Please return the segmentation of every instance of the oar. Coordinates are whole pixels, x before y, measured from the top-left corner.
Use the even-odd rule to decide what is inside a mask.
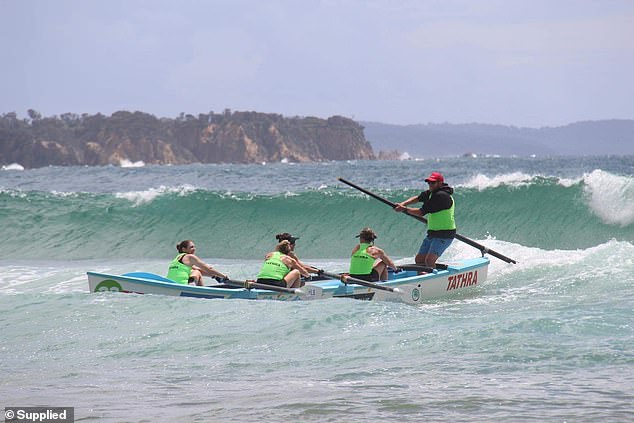
[[[489,254],[506,262],[516,264],[516,261],[484,246],[468,238],[456,233],[455,238],[480,250],[482,254]],[[340,177],[338,180],[370,196],[394,208],[398,205],[392,202],[358,186],[351,182]],[[405,213],[410,216],[426,224],[428,223],[426,218],[412,214],[406,210]]]
[[[359,285],[365,286],[371,288],[397,293],[402,293],[401,289],[386,286],[371,282],[348,276],[345,276],[345,281],[342,275],[335,273],[320,270],[318,274],[326,276],[333,279],[339,280],[345,283],[353,283]]]
[[[241,287],[247,289],[253,289],[253,288],[269,290],[279,292],[295,294],[299,295],[305,293],[301,289],[295,288],[289,288],[259,283],[251,281],[243,281],[228,279],[221,279],[222,282],[229,285]]]

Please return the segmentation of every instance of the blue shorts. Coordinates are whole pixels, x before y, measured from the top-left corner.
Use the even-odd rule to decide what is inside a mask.
[[[440,257],[445,250],[450,246],[453,241],[453,238],[431,238],[428,236],[426,236],[421,245],[418,254],[424,255],[429,254],[433,254]]]

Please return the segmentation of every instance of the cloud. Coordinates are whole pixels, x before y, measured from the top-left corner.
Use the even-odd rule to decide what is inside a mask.
[[[289,0],[140,1],[114,0],[106,2],[63,0],[53,2],[0,0],[0,46],[6,59],[0,70],[0,112],[33,108],[45,114],[69,112],[108,113],[121,109],[141,110],[161,116],[233,109],[326,117],[335,114],[394,123],[415,123],[432,121],[510,123],[518,125],[550,125],[591,118],[629,118],[633,116],[631,76],[634,70],[634,2],[614,0],[607,2],[580,0],[419,0],[323,0],[308,2]]]

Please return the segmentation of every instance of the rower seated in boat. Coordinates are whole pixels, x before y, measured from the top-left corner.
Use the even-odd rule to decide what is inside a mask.
[[[292,288],[299,288],[301,285],[301,276],[309,277],[308,270],[296,260],[289,256],[291,249],[289,240],[283,240],[277,244],[274,251],[267,254],[264,262],[257,276],[257,282],[263,284]]]
[[[365,227],[357,236],[359,239],[359,244],[354,247],[352,254],[350,263],[349,276],[367,281],[374,282],[381,280],[388,280],[388,266],[396,271],[397,267],[392,260],[381,248],[374,246],[374,241],[377,237],[376,233],[370,228]]]
[[[296,237],[287,232],[283,232],[285,233],[280,233],[276,235],[277,242],[280,242],[284,240],[288,240],[290,244],[290,250],[288,254],[290,257],[294,259],[305,268],[308,272],[313,273],[318,273],[319,269],[304,263],[299,259],[295,250],[296,242],[300,237]]]
[[[168,271],[167,278],[179,284],[194,284],[200,286],[204,286],[202,276],[223,279],[227,279],[228,276],[216,270],[210,265],[206,263],[194,254],[196,247],[192,240],[184,240],[176,245],[178,255],[171,261]]]

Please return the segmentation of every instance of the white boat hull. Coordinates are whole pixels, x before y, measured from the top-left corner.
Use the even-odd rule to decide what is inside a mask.
[[[176,296],[215,299],[267,299],[287,301],[335,298],[351,298],[384,301],[396,301],[412,304],[418,304],[433,299],[467,294],[474,291],[486,281],[489,262],[488,258],[482,257],[448,263],[447,270],[436,270],[432,273],[420,274],[414,271],[403,271],[396,273],[390,273],[390,280],[380,283],[380,285],[397,289],[393,292],[352,284],[345,284],[338,280],[328,280],[309,282],[296,293],[277,292],[266,289],[251,289],[216,286],[202,287],[178,284],[158,275],[140,272],[121,275],[113,275],[87,271],[90,292],[117,292]]]

